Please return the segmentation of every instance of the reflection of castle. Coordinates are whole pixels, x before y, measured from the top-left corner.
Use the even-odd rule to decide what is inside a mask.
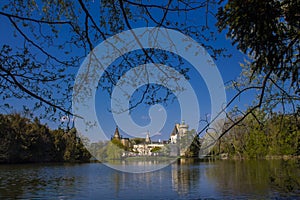
[[[127,188],[129,183],[128,180],[133,180],[139,183],[143,183],[143,187],[147,189],[144,192],[144,198],[146,193],[153,189],[155,193],[157,189],[153,184],[163,185],[166,186],[166,184],[171,184],[170,186],[174,192],[177,192],[179,200],[185,197],[190,197],[194,195],[189,196],[190,192],[194,192],[198,188],[203,188],[203,184],[200,182],[203,178],[201,175],[206,175],[207,171],[212,171],[216,168],[204,168],[196,167],[199,163],[195,164],[193,159],[181,159],[176,162],[171,164],[169,169],[157,171],[154,173],[145,173],[141,176],[135,173],[131,174],[127,173],[114,173],[114,177],[112,181],[115,183],[115,193],[120,194],[122,189],[123,188]],[[214,180],[212,176],[213,175],[218,178],[218,176],[214,175],[219,173],[211,173],[210,176],[204,178],[205,179],[210,180],[210,179]],[[152,163],[147,162],[143,162],[143,165],[152,165]],[[157,192],[164,192],[161,189]],[[222,169],[218,171],[223,171]],[[227,178],[223,180],[228,180]],[[226,183],[224,186],[226,187]]]
[[[170,137],[168,141],[156,142],[153,141],[152,142],[148,131],[145,138],[132,138],[130,139],[121,137],[119,132],[118,127],[116,127],[114,135],[112,138],[112,140],[114,139],[120,141],[123,146],[127,149],[131,149],[129,153],[128,151],[126,156],[137,156],[135,155],[144,156],[150,156],[162,154],[170,156],[175,156],[184,155],[186,148],[182,149],[181,149],[179,144],[189,133],[188,129],[189,127],[183,120],[181,124],[175,124],[174,128],[170,135]]]
[[[171,166],[172,184],[173,189],[179,194],[182,195],[188,194],[190,192],[191,188],[197,188],[199,185],[199,177],[200,173],[199,168],[194,168],[189,166],[193,166],[195,160],[191,159],[179,159],[181,160],[177,160],[177,162],[172,164]]]

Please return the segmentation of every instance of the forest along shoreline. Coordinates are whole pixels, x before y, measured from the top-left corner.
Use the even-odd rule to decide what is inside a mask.
[[[17,163],[33,163],[56,162],[89,162],[91,156],[84,146],[81,140],[76,135],[76,129],[65,130],[60,128],[52,130],[46,125],[41,124],[38,118],[31,120],[21,116],[20,114],[12,114],[6,115],[0,114],[0,163],[10,164]]]
[[[209,155],[212,156],[218,156],[224,159],[228,158],[235,159],[285,159],[300,158],[300,118],[294,115],[276,113],[268,114],[258,109],[253,115],[249,115],[240,123],[232,128],[229,132],[219,139]],[[227,126],[232,126],[231,122],[225,124],[225,131]]]
[[[41,124],[38,118],[31,120],[22,116],[21,114],[0,114],[0,164],[31,163],[55,163],[59,162],[80,163],[94,162],[96,161],[86,149],[81,139],[77,137],[75,128],[69,130],[65,130],[61,128],[51,130],[47,125]],[[230,159],[234,160],[257,159],[285,159],[300,159],[300,126],[294,116],[275,114],[270,118],[266,119],[263,112],[255,114],[263,119],[261,124],[256,120],[252,119],[251,116],[247,117],[239,126],[235,126],[232,130],[221,138],[214,147],[209,155],[202,160],[210,159],[217,160]],[[201,159],[190,157],[189,159],[201,160]],[[225,127],[231,125],[225,123]],[[183,157],[180,159],[185,159],[188,157]]]

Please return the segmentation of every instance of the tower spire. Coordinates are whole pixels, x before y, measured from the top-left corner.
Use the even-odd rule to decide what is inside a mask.
[[[114,139],[116,139],[120,140],[121,138],[119,132],[118,127],[117,125],[115,131],[114,135]]]
[[[149,136],[149,131],[147,131],[146,138],[145,139],[145,143],[151,143],[150,134]]]

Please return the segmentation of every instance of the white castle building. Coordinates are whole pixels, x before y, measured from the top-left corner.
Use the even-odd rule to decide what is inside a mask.
[[[183,155],[184,153],[184,148],[183,150],[179,149],[179,143],[180,139],[188,133],[189,126],[188,126],[183,120],[181,124],[175,124],[174,128],[170,135],[169,141],[159,142],[155,142],[151,141],[150,135],[148,131],[144,140],[144,141],[138,144],[135,144],[134,139],[124,138],[120,136],[118,128],[116,128],[114,135],[111,139],[116,139],[120,141],[123,145],[132,149],[132,151],[130,152],[124,153],[124,156],[132,156],[136,155],[143,156],[150,156],[157,155],[159,154],[152,150],[154,150],[154,148],[159,149],[163,149],[167,146],[166,145],[170,144],[170,148],[172,149],[170,155],[172,156]]]
[[[181,124],[175,124],[175,126],[170,136],[170,143],[172,144],[176,144],[180,138],[181,138],[185,135],[187,134],[189,126],[188,126],[183,120]]]
[[[145,142],[140,144],[134,144],[133,147],[133,151],[134,151],[140,156],[150,156],[157,155],[157,153],[151,151],[155,148],[160,148],[160,149],[164,147],[164,144],[155,142],[155,143],[151,141],[149,132],[147,132],[145,140]]]

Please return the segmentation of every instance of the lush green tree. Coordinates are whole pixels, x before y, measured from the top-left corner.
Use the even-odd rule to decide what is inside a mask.
[[[280,110],[284,114],[292,114],[297,122],[300,115],[299,64],[299,43],[300,35],[299,30],[300,24],[298,19],[300,15],[299,11],[300,6],[298,1],[288,0],[268,0],[266,1],[252,0],[245,1],[237,0],[230,1],[222,2],[217,15],[218,20],[217,25],[220,31],[223,30],[227,31],[227,37],[232,40],[232,44],[248,56],[245,62],[241,64],[243,70],[240,76],[237,80],[233,80],[231,86],[237,93],[229,102],[226,108],[230,107],[241,97],[254,94],[256,98],[250,102],[246,110],[236,107],[231,111],[239,113],[239,117],[232,117],[228,112],[226,121],[231,122],[223,130],[219,137],[219,139],[236,127],[242,125],[244,120],[251,118],[255,121],[257,121],[260,126],[264,124],[264,120],[259,119],[259,116],[255,116],[257,108],[263,110],[269,115]],[[229,148],[236,146],[233,142]],[[259,138],[252,138],[252,140],[259,140]],[[262,134],[260,139],[264,140]],[[244,151],[244,148],[237,151]],[[247,136],[254,137],[252,134]],[[256,131],[261,132],[258,128]]]
[[[145,143],[145,138],[132,138],[131,141],[133,144],[141,144]]]
[[[199,153],[200,147],[200,141],[198,135],[194,129],[190,131],[187,131],[179,140],[178,138],[180,151],[182,155],[182,156],[187,157],[197,157]]]
[[[121,159],[122,153],[123,153],[125,148],[122,144],[121,141],[115,138],[113,139],[109,142],[108,143],[106,147],[106,151],[107,155],[106,154],[106,159],[110,160]]]
[[[271,155],[275,154],[282,155],[299,155],[299,149],[300,145],[299,140],[300,135],[299,130],[299,125],[297,128],[297,121],[295,121],[294,117],[290,115],[285,115],[285,116],[281,114],[275,113],[272,118],[268,121],[266,131],[270,135],[270,139],[272,143],[269,150]]]
[[[101,141],[100,141],[96,143],[90,143],[92,144],[88,145],[88,149],[90,153],[91,153],[95,160],[96,159],[101,161],[105,160],[106,155],[107,157],[107,152],[106,152],[107,150],[106,145],[107,147],[107,142]]]
[[[89,160],[91,156],[90,154],[84,146],[81,140],[76,134],[76,129],[74,128],[65,133],[61,139],[63,139],[64,140],[66,145],[64,151],[63,160],[65,161],[69,161],[73,162],[78,161],[87,161]]]
[[[1,136],[0,145],[0,161],[3,162],[9,162],[12,160],[14,147],[14,143],[17,143],[16,137],[16,133],[15,132],[12,128],[10,119],[6,116],[4,115],[0,115],[0,138]]]
[[[218,23],[220,30],[228,28],[227,36],[233,40],[233,44],[236,44],[238,49],[252,56],[252,60],[250,66],[254,76],[263,73],[269,76],[274,73],[280,81],[288,82],[291,87],[294,87],[294,92],[299,95],[300,94],[299,85],[299,45],[300,35],[299,31],[300,25],[299,19],[300,13],[300,5],[298,1],[290,0],[265,0],[267,1],[251,0],[244,1],[240,0],[233,0],[227,2],[225,6],[220,8],[218,15]]]
[[[66,132],[65,130],[61,129],[55,130],[51,130],[46,126],[41,124],[39,120],[36,118],[32,121],[23,117],[19,114],[12,114],[8,115],[0,115],[0,162],[6,163],[25,162],[74,162],[89,161],[90,155],[79,138],[76,135],[76,130],[74,129]]]
[[[299,155],[299,151],[300,143],[299,144],[300,131],[298,123],[294,116],[280,113],[273,113],[271,116],[262,111],[256,110],[255,115],[248,115],[241,123],[230,130],[219,142],[219,145],[214,146],[214,151],[218,154],[227,153],[231,156],[235,156],[239,158],[264,158],[267,156],[282,156],[286,155],[291,156],[295,156]]]
[[[18,114],[12,114],[10,115],[1,115],[1,151],[1,161],[6,162],[38,162],[36,161],[46,162],[51,160],[54,153],[54,150],[51,136],[50,131],[45,125],[41,125],[38,119],[36,119],[32,122]]]
[[[161,152],[162,148],[160,147],[155,147],[152,149],[151,150],[152,153],[157,153]]]

